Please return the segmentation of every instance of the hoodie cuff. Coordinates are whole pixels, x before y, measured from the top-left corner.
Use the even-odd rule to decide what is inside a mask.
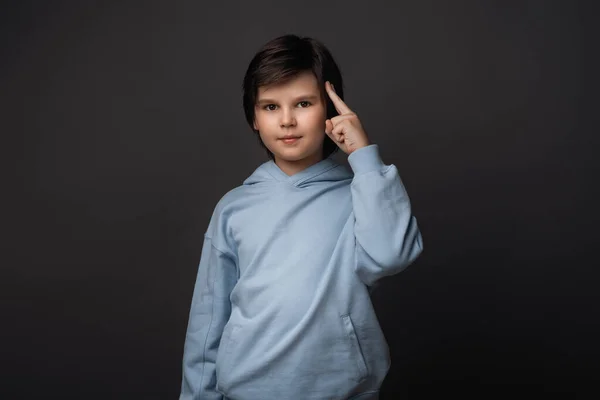
[[[355,175],[381,170],[385,165],[380,156],[378,144],[372,144],[356,150],[349,155],[347,160]]]

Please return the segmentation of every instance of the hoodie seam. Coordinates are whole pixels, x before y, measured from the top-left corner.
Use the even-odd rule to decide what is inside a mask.
[[[211,237],[206,234],[204,236],[210,240],[212,248],[213,248],[222,254],[226,256],[231,258],[231,254],[216,247],[213,242],[212,237]]]
[[[215,306],[214,295],[211,299],[211,308],[210,319],[202,348],[201,376],[198,385],[194,387],[193,392],[199,392],[203,386],[205,376],[206,366],[208,338],[209,338],[213,324],[215,312]],[[211,289],[211,293],[215,292],[214,291],[214,280],[210,281]],[[205,238],[206,237],[211,241],[211,245],[213,248],[211,237],[205,234]]]
[[[279,179],[274,175],[273,175],[269,169],[268,167],[266,170],[266,171],[274,180],[279,181]]]

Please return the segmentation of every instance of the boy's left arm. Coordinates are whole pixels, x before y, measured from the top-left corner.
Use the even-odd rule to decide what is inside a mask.
[[[412,214],[410,201],[395,165],[385,165],[381,159],[378,144],[370,144],[353,151],[348,157],[348,161],[354,173],[351,190],[354,218],[354,230],[356,241],[355,251],[356,263],[355,267],[357,275],[366,285],[371,286],[380,278],[398,273],[412,263],[419,256],[423,249],[422,237],[415,218]]]
[[[351,190],[354,218],[356,272],[363,283],[371,287],[380,278],[398,273],[412,263],[423,250],[422,238],[415,218],[412,214],[409,198],[399,176],[397,169],[394,165],[385,165],[380,157],[378,145],[371,143],[358,117],[335,91],[330,82],[325,82],[325,90],[339,114],[325,121],[325,132],[348,156],[348,161],[354,173]]]

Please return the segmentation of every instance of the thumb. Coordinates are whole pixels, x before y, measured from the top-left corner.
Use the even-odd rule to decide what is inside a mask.
[[[325,124],[325,131],[327,135],[331,136],[333,128],[333,125],[330,119],[326,119]]]

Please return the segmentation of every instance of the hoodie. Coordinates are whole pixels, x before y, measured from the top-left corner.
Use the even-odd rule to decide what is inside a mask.
[[[185,340],[180,400],[274,400],[377,399],[380,387],[391,365],[388,345],[378,322],[370,297],[370,290],[380,279],[400,272],[415,260],[423,250],[422,238],[406,191],[395,165],[385,165],[380,157],[378,145],[372,144],[352,152],[348,157],[349,168],[328,157],[289,177],[271,160],[260,165],[241,185],[225,194],[216,205],[204,237]]]

